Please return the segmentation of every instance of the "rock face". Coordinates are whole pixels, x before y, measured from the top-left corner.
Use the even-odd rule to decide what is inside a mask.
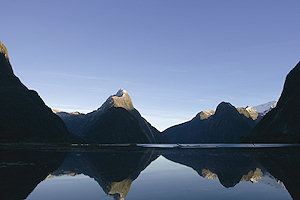
[[[251,130],[255,125],[257,116],[252,113],[251,114],[244,108],[236,108],[229,103],[222,102],[218,106],[215,112],[210,110],[208,111],[201,112],[194,117],[191,121],[186,122],[182,124],[176,125],[165,130],[163,133],[168,139],[170,143],[234,143],[239,142],[241,138],[249,135]]]
[[[114,95],[110,96],[100,108],[88,114],[74,114],[62,112],[55,113],[61,117],[67,126],[70,132],[82,137],[88,142],[93,143],[156,143],[161,140],[161,136],[160,132],[149,124],[134,107],[128,93],[125,90],[121,89]]]
[[[250,116],[253,120],[257,120],[259,116],[259,113],[252,107],[250,106],[248,106],[245,108],[247,112],[248,112]]]
[[[300,111],[300,61],[291,72],[287,75],[282,94],[275,108],[265,115],[265,116],[257,125],[253,131],[248,141],[257,142],[267,142],[286,143],[284,142],[293,143],[300,143],[300,119],[299,115]]]
[[[47,107],[39,96],[35,91],[27,89],[14,74],[11,65],[9,61],[6,47],[0,42],[0,107],[1,111],[0,118],[0,142],[7,142],[64,142],[68,141],[70,136],[62,120],[53,113],[50,108]]]

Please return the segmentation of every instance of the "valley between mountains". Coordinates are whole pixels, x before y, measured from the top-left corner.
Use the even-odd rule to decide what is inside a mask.
[[[201,111],[191,120],[168,128],[161,133],[147,121],[134,106],[127,91],[121,88],[116,94],[110,96],[98,109],[86,114],[76,112],[70,113],[50,109],[35,91],[28,89],[15,75],[9,59],[6,47],[0,41],[0,107],[1,111],[0,120],[0,142],[37,143],[93,143],[100,144],[157,143],[241,143],[300,143],[300,119],[298,115],[300,111],[300,61],[287,76],[281,96],[278,101],[273,101],[257,106],[235,107],[228,102],[221,102],[215,110]]]

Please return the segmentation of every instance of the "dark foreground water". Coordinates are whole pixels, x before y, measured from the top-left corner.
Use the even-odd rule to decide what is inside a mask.
[[[36,200],[71,199],[126,199],[130,200],[175,199],[241,199],[246,200],[273,199],[300,199],[300,148],[296,146],[292,147],[283,147],[276,146],[259,148],[232,146],[225,145],[221,147],[208,146],[203,148],[156,148],[118,147],[102,149],[86,150],[82,149],[46,150],[38,150],[22,149],[16,150],[1,148],[0,159],[0,199],[32,199]]]

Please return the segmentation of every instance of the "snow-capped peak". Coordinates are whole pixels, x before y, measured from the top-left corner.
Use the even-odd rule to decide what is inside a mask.
[[[98,110],[103,110],[112,107],[119,107],[123,108],[127,110],[133,110],[134,108],[130,97],[126,90],[122,89],[120,89],[115,95],[111,95],[103,104]]]
[[[127,91],[122,88],[114,95],[112,96],[122,97],[122,96],[127,94],[128,95]]]
[[[272,101],[267,103],[259,105],[253,107],[254,109],[255,110],[259,113],[265,114],[271,110],[272,109],[276,107],[277,102],[276,101]]]

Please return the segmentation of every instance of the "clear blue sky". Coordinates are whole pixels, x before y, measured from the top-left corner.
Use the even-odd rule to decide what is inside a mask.
[[[300,59],[300,0],[275,1],[271,0],[244,1],[240,0],[206,0],[152,0],[62,1],[45,1],[16,0],[1,2],[1,23],[0,40],[7,46],[14,71],[24,84],[38,92],[49,107],[69,111],[77,110],[86,112],[98,108],[109,95],[116,93],[119,88],[124,88],[129,92],[135,106],[148,121],[161,130],[171,125],[190,119],[201,110],[214,109],[222,101],[227,101],[236,106],[255,105],[278,99],[281,92],[286,74],[293,68]]]

